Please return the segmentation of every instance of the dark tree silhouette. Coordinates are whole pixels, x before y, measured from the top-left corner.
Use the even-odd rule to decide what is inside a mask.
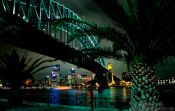
[[[157,83],[156,78],[154,72],[154,68],[155,64],[159,62],[168,57],[175,57],[175,26],[174,28],[175,20],[175,6],[174,8],[175,1],[173,0],[120,0],[94,0],[99,7],[113,20],[115,27],[103,27],[93,24],[84,21],[84,24],[88,27],[82,27],[79,29],[74,31],[74,34],[70,35],[69,42],[75,38],[80,38],[86,34],[91,34],[95,35],[100,39],[106,39],[112,41],[113,49],[105,48],[85,49],[84,51],[88,54],[95,58],[101,56],[112,57],[118,60],[124,60],[127,64],[130,72],[130,67],[133,68],[132,73],[132,85],[131,106],[131,110],[134,111],[155,110],[158,108],[159,98],[159,94],[157,90]],[[78,20],[70,20],[70,19],[66,21],[77,25],[80,21],[80,26],[83,21]]]
[[[5,54],[0,56],[0,77],[1,79],[6,81],[11,89],[11,93],[9,95],[9,102],[10,104],[14,104],[18,105],[22,103],[22,95],[20,89],[23,84],[24,81],[30,78],[30,79],[34,80],[34,79],[33,75],[40,71],[41,70],[46,68],[50,66],[50,65],[45,66],[47,65],[41,67],[41,65],[45,63],[55,61],[53,60],[49,60],[47,59],[43,60],[43,57],[39,58],[35,60],[31,60],[34,58],[29,58],[26,52],[21,58],[19,55],[16,51],[13,51],[10,55],[6,53]]]

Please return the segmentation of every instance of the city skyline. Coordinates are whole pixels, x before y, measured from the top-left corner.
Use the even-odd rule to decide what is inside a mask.
[[[77,13],[80,17],[86,19],[91,22],[98,23],[96,24],[108,25],[113,26],[114,25],[112,21],[101,11],[99,7],[96,6],[93,2],[94,1],[88,0],[90,1],[84,0],[79,1],[81,2],[77,2],[77,0],[70,0],[72,1],[67,0],[63,0],[59,2],[61,3]],[[175,70],[174,65],[175,67],[175,62],[171,60],[167,60],[169,61],[165,64],[167,65],[158,64],[158,67],[155,67],[156,71],[156,75],[157,74],[163,77],[170,76],[174,74]],[[107,58],[106,60],[105,58],[106,64],[111,63],[113,64],[114,68],[114,72],[119,78],[121,77],[120,73],[125,72],[127,72],[127,68],[125,63],[120,61],[115,61],[117,60]],[[101,44],[101,46],[109,46],[110,42],[108,41],[102,41]],[[34,54],[33,56],[35,59],[36,55],[36,54]],[[64,64],[65,63],[61,61],[60,64]],[[67,70],[66,70],[62,72],[65,73],[66,73]],[[67,69],[69,68],[64,68]],[[71,68],[71,65],[70,66]]]

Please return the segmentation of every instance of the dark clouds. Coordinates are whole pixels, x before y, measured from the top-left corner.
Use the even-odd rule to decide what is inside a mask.
[[[92,21],[98,24],[108,25],[112,25],[112,21],[96,6],[92,0],[59,0],[59,2],[69,8],[82,18],[84,18],[84,16],[87,20]]]
[[[98,24],[105,25],[113,25],[112,22],[94,3],[93,0],[61,0],[60,4],[61,3],[66,6],[68,7],[83,19],[83,15],[87,20],[92,21]],[[155,70],[156,68],[156,74],[160,77],[172,76],[175,74],[175,63],[174,61],[171,63],[165,62],[165,64],[164,65],[160,64],[156,65]],[[125,64],[118,64],[118,61],[108,60],[107,58],[106,63],[107,63],[111,62],[114,66],[114,72],[118,74],[117,75],[122,72],[127,70]],[[108,46],[109,43],[105,42],[101,44]],[[173,60],[169,60],[167,61],[171,61]]]
[[[85,19],[91,22],[94,22],[101,25],[105,25],[109,26],[108,25],[112,26],[113,24],[111,20],[100,10],[101,9],[97,7],[92,0],[61,0],[61,1],[59,0],[59,2],[69,8],[73,11],[79,16],[82,18],[86,17],[85,18]],[[107,63],[112,63],[113,65],[113,70],[116,75],[120,78],[120,73],[125,72],[123,71],[127,71],[126,63],[125,65],[124,63],[117,61],[112,60],[114,59],[105,59],[106,63],[109,64]],[[100,46],[103,45],[101,46],[105,47],[109,46],[109,42],[111,44],[110,42],[104,41],[103,41]]]

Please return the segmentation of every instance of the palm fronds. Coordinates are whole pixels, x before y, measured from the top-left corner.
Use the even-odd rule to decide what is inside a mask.
[[[175,36],[174,29],[175,29],[173,25],[175,22],[175,14],[173,13],[175,10],[174,5],[173,7],[174,1],[172,0],[167,1],[159,0],[155,1],[151,0],[111,0],[107,1],[103,0],[94,0],[99,7],[114,21],[112,22],[117,22],[116,26],[118,26],[117,24],[121,24],[123,29],[127,32],[128,36],[130,42],[134,49],[130,51],[134,55],[141,55],[145,57],[141,58],[149,64],[151,64],[158,60],[156,59],[164,58],[164,56],[170,56],[175,55],[174,51],[175,47],[173,44],[175,43],[174,40]],[[150,54],[155,55],[151,57],[150,58]],[[116,46],[119,47],[123,45],[121,45]]]
[[[45,63],[55,61],[48,59],[43,60],[42,61],[43,57],[37,59],[33,61],[32,62],[32,58],[29,58],[26,52],[21,58],[19,55],[16,51],[13,51],[10,55],[6,53],[2,56],[1,54],[0,59],[0,74],[1,78],[7,81],[11,86],[12,87],[20,87],[22,85],[22,81],[28,79],[26,78],[31,78],[33,75],[34,74],[41,70],[50,66],[50,65],[45,66],[47,65],[41,67],[41,65]]]
[[[54,20],[50,21],[56,26],[63,27],[70,27],[74,26],[77,27],[70,30],[69,29],[68,42],[70,42],[73,40],[88,36],[88,37],[95,36],[100,40],[105,39],[109,40],[113,42],[113,52],[120,50],[123,50],[127,52],[129,59],[126,58],[126,60],[130,60],[130,62],[134,61],[138,58],[133,55],[142,56],[142,60],[149,64],[155,64],[159,60],[165,57],[175,55],[175,48],[174,43],[175,37],[174,28],[173,24],[175,24],[175,14],[173,13],[175,9],[173,5],[175,2],[172,0],[167,1],[159,0],[155,1],[151,0],[107,0],[109,1],[103,0],[94,0],[95,3],[112,19],[115,24],[115,27],[108,27],[100,26],[94,23],[90,23],[84,20],[72,18],[62,18],[58,20]],[[154,56],[149,55],[151,54],[154,55]]]
[[[83,49],[82,51],[86,53],[88,55],[94,59],[96,59],[103,56],[103,57],[110,58],[117,60],[119,60],[124,61],[127,54],[126,52],[122,50],[114,51],[109,47],[104,47],[102,48],[93,48]]]

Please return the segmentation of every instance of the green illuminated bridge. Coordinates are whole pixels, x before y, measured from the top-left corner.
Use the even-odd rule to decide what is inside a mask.
[[[19,19],[28,24],[32,24],[32,26],[36,28],[46,34],[50,35],[50,36],[58,41],[62,42],[66,45],[68,45],[77,50],[87,49],[90,48],[95,47],[99,47],[99,45],[96,39],[93,35],[89,35],[85,34],[86,35],[74,40],[70,43],[67,43],[68,34],[73,30],[80,29],[78,28],[86,27],[86,25],[82,23],[77,23],[75,24],[69,23],[66,25],[65,26],[53,25],[51,21],[54,20],[58,20],[61,18],[73,18],[81,20],[81,18],[68,8],[59,3],[57,0],[1,0],[0,3],[0,16],[2,16],[5,14],[11,15],[13,16],[17,16]],[[103,57],[100,57],[95,60],[95,61],[102,65],[102,67],[106,67],[105,61],[104,61]]]

